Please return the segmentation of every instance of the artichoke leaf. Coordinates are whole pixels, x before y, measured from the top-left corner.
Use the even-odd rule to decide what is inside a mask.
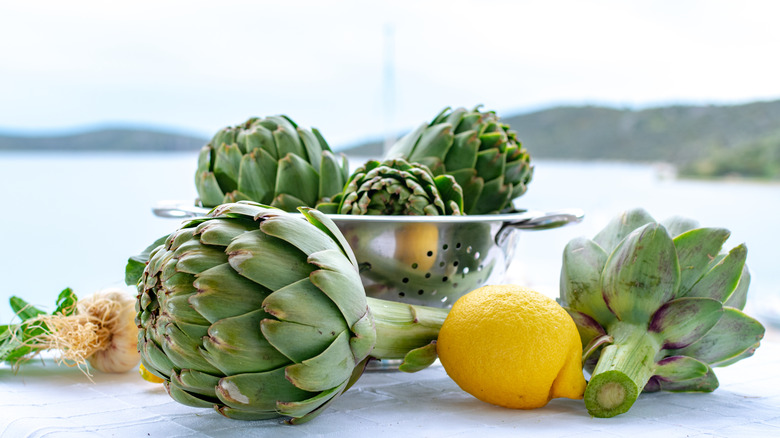
[[[722,303],[714,299],[685,297],[676,299],[663,304],[653,315],[648,326],[648,332],[660,334],[663,344],[662,349],[679,349],[691,344],[706,334],[719,320],[723,313]]]
[[[243,154],[237,144],[224,144],[217,146],[213,172],[223,192],[227,193],[237,189],[237,185],[235,182],[238,178]]]
[[[428,345],[411,350],[404,356],[403,361],[399,367],[400,371],[412,373],[426,368],[435,362],[438,357],[436,347],[436,340],[432,340]]]
[[[717,324],[699,340],[684,348],[672,351],[673,354],[693,357],[714,366],[718,366],[728,363],[733,363],[732,359],[742,354],[748,350],[754,349],[755,345],[763,338],[765,331],[764,327],[756,320],[737,309],[724,307],[723,314]]]
[[[352,353],[350,348],[348,332],[345,331],[339,334],[327,349],[320,354],[302,362],[290,365],[285,368],[285,377],[297,387],[309,391],[324,391],[339,385],[349,379],[355,366]]]
[[[347,323],[351,327],[367,313],[367,305],[362,284],[359,275],[353,266],[348,263],[341,254],[334,251],[322,251],[312,254],[309,258],[310,262],[322,268],[311,273],[310,278],[311,282],[326,294],[336,305],[342,313]]]
[[[341,385],[335,387],[321,392],[314,396],[306,400],[286,402],[279,401],[276,405],[276,410],[282,415],[293,418],[289,423],[296,424],[302,424],[312,419],[325,409],[319,409],[326,406],[346,389],[348,381],[344,381]]]
[[[498,213],[510,203],[510,197],[512,193],[512,186],[504,184],[504,178],[502,176],[495,179],[491,180],[484,184],[481,195],[474,206],[474,210],[470,212],[467,211],[467,214],[491,214]]]
[[[254,222],[228,218],[219,218],[204,222],[198,225],[195,230],[195,235],[199,236],[201,243],[208,245],[227,247],[234,238],[247,231],[257,229],[258,225]]]
[[[408,157],[408,161],[413,162],[421,162],[422,159],[432,157],[444,157],[454,141],[453,126],[447,123],[441,123],[426,128],[422,133],[414,149]]]
[[[350,245],[336,224],[322,212],[309,208],[299,208],[300,212],[307,218],[307,220],[318,228],[323,231],[339,244],[342,251],[348,258],[353,267],[358,266],[358,263]]]
[[[279,157],[284,157],[290,153],[298,157],[306,157],[306,151],[297,134],[297,128],[286,118],[279,116],[270,116],[266,118],[274,123],[278,126],[272,133],[277,149]]]
[[[185,273],[196,274],[228,262],[228,258],[221,247],[206,246],[201,244],[187,249],[178,254],[178,258],[176,265],[176,271]],[[176,251],[173,256],[177,255]]]
[[[262,307],[265,311],[279,320],[301,324],[315,325],[326,331],[340,332],[347,328],[341,312],[331,299],[318,288],[312,284],[307,277],[271,293],[263,302]]]
[[[747,300],[747,295],[751,277],[747,264],[744,264],[742,268],[742,273],[739,281],[734,291],[725,303],[726,306],[736,308],[741,310],[745,307]]]
[[[285,378],[285,368],[281,367],[270,371],[257,373],[246,373],[225,377],[220,380],[216,390],[218,398],[226,405],[234,409],[243,410],[275,412],[277,401],[297,401],[309,399],[316,394],[301,389],[295,386]]]
[[[659,380],[660,388],[663,390],[673,392],[713,392],[719,385],[718,380],[712,368],[708,366],[707,373],[702,377],[678,381],[666,381],[662,379]]]
[[[190,393],[197,394],[212,398],[212,405],[217,401],[216,388],[221,377],[216,376],[191,369],[185,369],[171,376],[171,380],[176,382],[179,387]]]
[[[712,267],[704,276],[699,279],[687,293],[687,296],[700,297],[708,297],[716,299],[722,302],[727,301],[736,288],[742,274],[747,254],[747,249],[744,244],[741,244],[731,250],[723,259],[716,263]]]
[[[212,408],[216,403],[208,398],[202,398],[195,394],[189,392],[175,379],[173,379],[165,382],[165,386],[166,390],[173,400],[177,401],[177,402],[187,406],[201,408]]]
[[[176,315],[177,322],[201,325],[208,325],[210,322],[203,317],[199,312],[194,309],[189,300],[191,295],[171,295],[160,301],[160,307],[164,309],[167,314],[172,315]]]
[[[176,367],[176,369],[194,369],[209,373],[219,373],[219,370],[212,365],[201,355],[200,342],[195,342],[183,332],[174,324],[166,324],[164,328],[164,336],[161,343],[164,353]]]
[[[260,309],[243,315],[222,319],[211,325],[208,331],[209,336],[202,339],[203,348],[200,354],[224,375],[269,371],[289,363],[289,359],[282,354],[267,340],[263,336],[261,329],[261,321],[270,316]]]
[[[176,367],[170,359],[165,354],[161,348],[157,345],[155,341],[147,337],[145,340],[139,340],[139,349],[143,352],[142,356],[145,360],[148,369],[156,371],[156,375],[162,375],[167,380]]]
[[[699,279],[710,269],[709,264],[712,259],[718,255],[723,244],[730,235],[729,230],[718,228],[698,228],[683,233],[674,238],[674,243],[677,250],[681,273],[681,280],[679,292],[679,296],[686,296]]]
[[[588,315],[568,307],[563,307],[567,312],[575,323],[580,337],[583,350],[595,339],[606,335],[606,332],[602,326],[598,322]]]
[[[280,158],[274,142],[272,131],[268,129],[260,124],[255,124],[248,133],[245,134],[244,139],[246,150],[245,152],[251,153],[256,150],[261,150],[271,157],[271,161],[274,162]]]
[[[263,336],[278,351],[293,362],[298,363],[322,353],[336,338],[340,334],[346,331],[346,325],[340,331],[336,331],[317,326],[269,319],[264,319],[260,324]],[[343,318],[339,315],[337,320],[343,322]]]
[[[697,228],[699,228],[699,223],[695,220],[679,216],[673,216],[661,222],[661,223],[667,230],[672,237],[676,238],[682,234]]]
[[[310,254],[318,251],[327,250],[340,250],[338,244],[327,235],[318,231],[316,227],[305,220],[291,220],[288,218],[276,216],[268,218],[260,224],[260,229],[267,235],[273,236],[287,242],[298,249],[305,254]]]
[[[237,190],[244,194],[250,200],[267,204],[272,201],[276,191],[277,171],[277,162],[265,149],[258,149],[247,154],[242,157],[239,174],[237,178]]]
[[[444,166],[450,174],[455,171],[462,169],[472,169],[476,166],[478,150],[480,146],[480,142],[476,131],[471,130],[455,135],[453,144],[444,160]]]
[[[608,308],[602,295],[601,286],[601,275],[608,257],[604,250],[593,241],[583,237],[572,239],[564,248],[560,282],[562,305],[583,313],[589,315],[602,325],[606,326],[615,320],[615,316]]]
[[[629,234],[617,247],[607,260],[602,276],[602,292],[607,305],[621,321],[646,324],[651,316],[661,305],[674,297],[679,285],[680,271],[675,248],[672,239],[660,224],[652,223],[643,226]]]
[[[224,198],[225,195],[216,178],[213,172],[206,171],[197,173],[196,178],[196,186],[200,203],[204,206],[214,206],[220,204]]]
[[[391,147],[385,156],[386,159],[394,159],[401,158],[405,159],[409,157],[423,132],[427,129],[428,125],[427,123],[423,123],[419,127],[405,135],[394,144]]]
[[[604,229],[603,229],[592,239],[608,253],[606,254],[611,254],[622,240],[632,232],[644,225],[655,221],[644,209],[633,209],[625,212],[611,220]]]
[[[464,204],[464,214],[473,214],[477,207],[477,204],[480,199],[485,184],[484,179],[478,176],[475,169],[471,168],[467,169],[463,169],[447,173],[455,178],[456,182],[461,186],[463,192]]]
[[[506,159],[506,154],[496,148],[490,148],[492,149],[481,150],[477,155],[477,159],[475,167],[477,174],[481,176],[484,180],[488,182],[500,177],[504,177],[505,173]]]
[[[226,250],[228,254],[230,266],[242,276],[251,280],[271,290],[276,290],[308,276],[315,268],[307,262],[305,254],[281,239],[267,235],[260,230],[245,233],[233,240]]]
[[[319,190],[318,186],[319,182],[319,175],[318,170],[298,155],[288,154],[278,161],[278,169],[276,177],[275,190],[275,198],[282,194],[289,194],[304,201],[303,206],[315,206],[318,198]]]
[[[339,159],[332,153],[328,151],[323,151],[322,156],[321,164],[319,168],[319,191],[318,196],[319,200],[330,201],[335,196],[343,190],[346,183],[347,177],[343,172],[343,162],[339,164]],[[341,159],[344,159],[343,154]]]
[[[674,381],[676,382],[704,377],[710,369],[708,365],[694,358],[686,356],[671,356],[660,360],[657,364],[655,375],[661,379],[670,382]]]
[[[375,322],[371,315],[371,313],[367,311],[365,315],[356,323],[350,328],[353,334],[349,339],[350,345],[354,359],[356,365],[365,360],[376,345],[377,337]]]
[[[221,319],[244,314],[260,308],[264,299],[271,293],[266,288],[238,274],[227,263],[202,272],[192,284],[199,290],[189,300],[193,308],[212,324]]]
[[[311,131],[304,129],[296,128],[297,133],[304,147],[308,161],[314,169],[320,169],[322,160],[323,150],[316,136]]]

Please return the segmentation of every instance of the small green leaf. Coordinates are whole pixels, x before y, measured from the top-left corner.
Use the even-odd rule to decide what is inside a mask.
[[[673,300],[666,303],[655,312],[648,327],[649,332],[661,334],[664,349],[679,349],[691,344],[706,334],[719,320],[723,313],[722,306],[719,301],[708,298],[695,298],[687,297]]]
[[[426,368],[433,364],[437,358],[436,341],[435,340],[425,346],[410,350],[404,358],[399,368],[400,371],[412,373]]]
[[[604,249],[607,254],[611,254],[621,241],[632,232],[643,225],[654,222],[654,220],[644,209],[635,209],[624,212],[610,221],[607,226],[598,233],[593,239],[596,243]]]

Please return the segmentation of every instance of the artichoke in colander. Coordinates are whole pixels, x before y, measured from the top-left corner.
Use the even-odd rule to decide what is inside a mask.
[[[188,222],[149,252],[148,261],[138,279],[139,258],[128,262],[128,282],[138,281],[138,346],[145,369],[164,380],[166,389],[175,400],[194,407],[212,407],[225,416],[238,419],[288,418],[291,423],[301,423],[314,417],[358,379],[369,359],[405,359],[402,369],[409,372],[426,367],[436,358],[431,346],[448,311],[366,298],[353,254],[336,225],[318,210],[302,209],[303,216],[248,202],[219,205],[205,217]]]
[[[493,111],[481,111],[479,106],[471,110],[446,108],[429,123],[424,124],[402,138],[387,152],[385,159],[401,158],[428,166],[435,175],[447,174],[453,176],[462,189],[464,201],[463,214],[486,214],[497,213],[512,208],[512,200],[525,193],[533,173],[529,155],[509,126],[501,122]]]
[[[300,127],[289,118],[282,115],[263,118],[252,118],[240,125],[221,129],[200,152],[195,180],[200,203],[205,207],[212,207],[224,203],[247,200],[274,206],[290,212],[295,212],[297,207],[304,206],[314,207],[318,203],[327,201],[342,190],[348,176],[348,164],[345,156],[337,157],[319,132],[315,129],[310,130]]]
[[[461,188],[452,176],[446,175],[434,176],[426,166],[418,163],[411,163],[401,159],[381,161],[370,160],[352,173],[341,193],[334,198],[337,202],[320,204],[317,208],[323,211],[342,214],[365,215],[459,215],[463,213],[463,193]]]
[[[637,209],[623,213],[614,219],[592,239],[578,238],[568,243],[563,254],[560,302],[569,312],[578,326],[582,342],[585,368],[592,374],[585,393],[586,408],[595,417],[610,417],[626,412],[642,391],[714,391],[719,385],[712,367],[729,365],[753,354],[764,334],[764,328],[759,322],[742,312],[746,299],[750,277],[746,262],[747,249],[743,243],[722,254],[722,246],[730,234],[727,229],[699,227],[692,219],[674,218],[659,224],[645,210]]]

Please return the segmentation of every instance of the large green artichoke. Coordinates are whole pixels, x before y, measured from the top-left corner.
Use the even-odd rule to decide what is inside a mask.
[[[320,202],[327,202],[333,196],[341,191],[348,176],[348,163],[343,154],[337,159],[324,139],[316,129],[309,130],[300,127],[284,115],[261,118],[251,118],[241,125],[221,129],[200,152],[195,180],[200,202],[204,207],[213,207],[223,203],[248,200],[270,205],[292,212],[301,206],[313,207]]]
[[[719,252],[730,233],[722,228],[702,228],[694,221],[677,217],[659,224],[643,210],[637,209],[619,215],[591,240],[584,238],[573,239],[564,249],[561,276],[561,303],[570,313],[578,327],[584,348],[585,368],[592,373],[585,394],[586,408],[596,417],[609,417],[627,412],[641,391],[712,391],[719,386],[712,367],[728,365],[753,354],[764,334],[763,325],[740,310],[745,306],[750,276],[745,262],[748,249],[742,244],[726,253]]]
[[[151,373],[163,378],[169,394],[176,400],[190,406],[215,408],[225,416],[238,419],[263,419],[282,416],[297,424],[313,418],[357,380],[369,358],[394,359],[407,358],[402,369],[411,371],[425,367],[436,358],[432,344],[448,311],[366,298],[353,253],[334,223],[318,210],[301,209],[305,217],[252,203],[242,202],[218,206],[206,217],[188,222],[153,249],[138,282],[138,345],[144,365]],[[129,281],[136,281],[134,270],[139,261],[133,259],[128,265]]]
[[[424,124],[398,141],[386,154],[385,159],[401,158],[427,165],[435,175],[451,174],[463,189],[464,214],[489,214],[512,208],[512,200],[525,193],[533,173],[529,155],[508,125],[501,123],[494,111],[483,112],[478,106],[471,111],[461,108],[452,111],[447,107],[429,123]]]
[[[358,215],[461,215],[463,210],[463,197],[462,190],[453,177],[446,175],[434,176],[426,166],[418,163],[410,163],[402,159],[380,161],[371,160],[353,172],[343,190],[334,200],[340,203],[322,204],[317,207],[324,211]]]

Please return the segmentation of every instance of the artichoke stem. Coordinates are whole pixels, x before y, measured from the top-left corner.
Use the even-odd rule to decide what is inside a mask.
[[[648,381],[655,373],[657,356],[661,349],[661,342],[657,337],[647,331],[647,327],[617,321],[607,330],[614,338],[614,343],[605,347],[601,354],[597,365],[586,388],[584,398],[587,410],[592,416],[604,418],[616,416],[629,410]]]
[[[376,299],[367,297],[368,306],[373,316],[376,328],[377,340],[375,346],[370,355],[378,359],[403,359],[409,351],[425,346],[437,339],[439,331],[449,311],[448,309],[428,307]]]

